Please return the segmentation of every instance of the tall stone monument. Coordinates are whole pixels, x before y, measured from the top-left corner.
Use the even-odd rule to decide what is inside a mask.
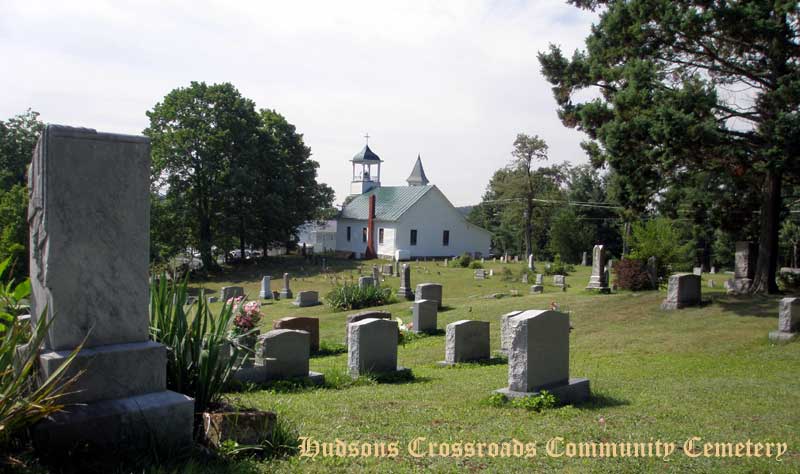
[[[29,204],[31,300],[32,324],[42,317],[51,323],[40,354],[41,371],[44,378],[53,373],[80,343],[85,345],[69,368],[68,375],[84,371],[77,379],[65,401],[73,405],[38,424],[34,432],[36,441],[49,449],[70,449],[77,446],[120,449],[152,446],[165,447],[189,446],[192,439],[194,401],[187,396],[166,390],[166,348],[149,340],[148,292],[150,193],[150,141],[143,137],[103,133],[90,129],[48,125],[39,139],[29,171]]]
[[[263,299],[272,299],[271,280],[270,276],[263,276],[261,284],[261,288],[259,293],[259,297]]]
[[[606,259],[605,258],[604,245],[595,245],[593,249],[592,268],[592,273],[586,289],[597,290],[604,293],[608,293],[610,290],[605,270]]]
[[[744,293],[748,291],[752,283],[755,273],[757,254],[757,247],[753,242],[740,241],[735,243],[734,290],[738,293]]]
[[[293,294],[290,287],[290,273],[284,273],[283,278],[283,287],[279,293],[280,298],[292,298]]]
[[[412,300],[415,298],[414,291],[411,286],[411,269],[409,265],[403,263],[401,273],[399,274],[401,278],[400,286],[398,289],[397,295],[399,298],[403,298],[407,300]]]

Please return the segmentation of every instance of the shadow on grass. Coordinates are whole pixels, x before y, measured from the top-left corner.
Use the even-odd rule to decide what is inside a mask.
[[[715,298],[714,302],[720,306],[724,312],[730,312],[740,316],[768,318],[777,318],[780,295],[770,296],[743,295],[739,296],[735,295],[726,295]]]
[[[584,402],[575,405],[576,408],[588,410],[594,410],[612,407],[630,405],[630,401],[599,393],[593,392],[588,400]]]
[[[486,366],[502,365],[507,364],[508,360],[507,358],[498,356],[487,359],[479,360],[476,361],[460,362],[453,365],[441,366],[447,368],[473,368],[477,367]]]
[[[224,266],[221,271],[204,275],[192,273],[191,283],[247,282],[258,280],[265,275],[270,275],[275,279],[281,277],[283,273],[289,272],[293,278],[307,278],[321,276],[342,271],[356,271],[361,265],[358,261],[331,257],[325,257],[327,272],[322,272],[321,257],[316,264],[309,258],[293,255],[289,255],[281,257],[267,257],[252,261],[240,262]]]
[[[442,307],[438,309],[438,311],[439,313],[451,311],[456,309],[455,307],[448,305],[443,305]]]

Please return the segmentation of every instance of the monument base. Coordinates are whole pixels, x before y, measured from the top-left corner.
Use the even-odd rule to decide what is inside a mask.
[[[682,302],[663,300],[661,306],[661,310],[676,310],[696,306],[701,306],[703,302],[697,301],[699,302]]]
[[[796,332],[771,331],[769,334],[769,340],[773,342],[780,343],[786,343],[800,338],[800,333]]]
[[[291,298],[293,297],[293,293],[289,290],[282,290],[281,292],[280,290],[279,297],[282,298]]]
[[[544,292],[544,288],[543,285],[537,285],[539,284],[531,286],[530,290],[530,294],[541,294]]]
[[[262,299],[272,299],[272,293],[271,291],[269,292],[260,292],[259,294],[259,298]]]
[[[570,404],[579,403],[588,400],[590,396],[590,388],[589,379],[583,378],[570,378],[566,384],[542,388],[555,396],[561,404]],[[504,395],[510,399],[521,398],[540,395],[540,391],[530,392],[525,392],[513,391],[508,386],[494,391],[494,393],[499,393]]]
[[[234,372],[233,379],[242,383],[250,383],[261,384],[279,380],[293,380],[302,383],[317,386],[324,384],[324,376],[322,373],[310,371],[307,376],[287,377],[277,376],[271,373],[269,368],[263,365],[253,365],[255,366],[240,369]]]
[[[408,288],[400,287],[397,292],[396,294],[398,298],[403,298],[407,300],[414,300],[415,296],[412,290]]]
[[[408,377],[412,375],[412,369],[398,366],[396,370],[394,371],[376,373],[354,374],[351,373],[351,378],[356,379],[361,376],[364,375],[374,376],[379,379],[384,378],[401,378]]]
[[[311,307],[321,305],[323,304],[319,301],[311,303],[294,301],[293,303],[292,301],[292,305],[303,308],[306,307]]]
[[[32,431],[34,442],[43,449],[61,451],[84,448],[118,450],[122,448],[134,450],[155,447],[166,452],[185,448],[191,445],[193,436],[194,400],[188,396],[170,391],[162,391],[118,399],[99,401],[81,405],[67,405],[64,410],[49,417],[37,424]]]

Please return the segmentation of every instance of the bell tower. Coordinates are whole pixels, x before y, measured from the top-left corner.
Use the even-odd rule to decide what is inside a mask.
[[[365,147],[350,160],[353,168],[353,174],[350,195],[356,195],[362,194],[374,188],[380,187],[380,172],[382,160],[368,146],[369,134],[364,136],[367,141]],[[374,165],[377,169],[372,169]]]

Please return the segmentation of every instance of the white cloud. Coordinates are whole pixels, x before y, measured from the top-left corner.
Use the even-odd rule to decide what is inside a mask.
[[[551,162],[587,160],[578,145],[583,135],[560,124],[548,83],[541,77],[536,54],[550,43],[561,44],[568,53],[582,45],[594,16],[559,1],[510,1],[348,2],[344,1],[240,2],[89,1],[73,2],[6,0],[0,4],[0,62],[5,72],[0,77],[0,117],[9,117],[31,107],[49,122],[92,127],[104,131],[138,133],[148,124],[145,112],[173,88],[187,85],[192,80],[211,82],[229,81],[260,107],[276,109],[299,128],[320,164],[320,179],[335,188],[339,202],[348,192],[351,168],[347,160],[363,146],[363,132],[370,132],[372,148],[384,159],[383,184],[403,184],[417,155],[421,152],[428,177],[457,205],[477,203],[493,171],[507,162],[516,132],[538,134],[549,143]]]

